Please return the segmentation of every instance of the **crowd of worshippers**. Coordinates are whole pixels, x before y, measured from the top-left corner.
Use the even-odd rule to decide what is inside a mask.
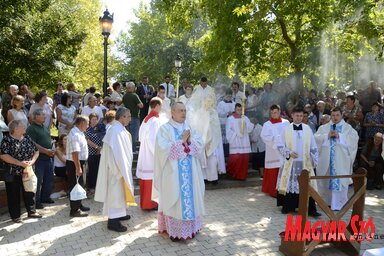
[[[140,180],[140,207],[144,210],[157,210],[159,231],[166,233],[175,241],[194,237],[201,230],[204,211],[204,185],[216,186],[222,174],[237,180],[246,180],[250,162],[252,169],[258,170],[263,179],[262,191],[275,198],[283,213],[293,212],[297,209],[300,190],[297,179],[304,168],[312,175],[339,175],[350,174],[360,165],[368,170],[367,189],[381,189],[383,182],[382,144],[384,129],[384,117],[381,93],[376,82],[369,82],[368,87],[355,93],[338,92],[334,98],[331,90],[326,90],[324,95],[313,90],[304,89],[298,92],[288,84],[275,86],[267,81],[262,88],[246,87],[235,81],[229,86],[209,86],[207,77],[202,77],[194,87],[184,78],[178,91],[171,82],[170,76],[164,76],[164,83],[154,87],[150,85],[148,77],[143,77],[140,83],[128,82],[123,85],[117,82],[112,84],[104,98],[93,86],[84,94],[79,93],[73,83],[66,84],[58,83],[52,98],[43,90],[34,95],[26,85],[11,85],[2,96],[2,118],[0,125],[3,136],[0,148],[0,157],[4,161],[11,178],[5,181],[6,185],[9,212],[14,222],[21,222],[20,197],[22,192],[29,219],[43,217],[36,210],[54,203],[51,197],[55,175],[67,179],[69,193],[77,183],[86,186],[88,195],[104,203],[103,214],[108,216],[108,229],[123,232],[128,228],[120,223],[131,218],[125,206],[135,204],[132,174],[133,154],[139,154],[135,174]],[[312,183],[333,210],[340,210],[348,200],[349,180],[335,178]],[[22,179],[26,166],[33,166],[37,179],[36,193],[26,192],[23,187]],[[70,217],[85,217],[90,209],[79,200],[70,199]],[[320,216],[314,201],[310,198],[308,212],[313,217]],[[52,127],[56,127],[59,135],[53,139],[51,135]]]

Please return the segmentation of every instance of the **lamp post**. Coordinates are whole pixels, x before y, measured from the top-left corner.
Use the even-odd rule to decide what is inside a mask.
[[[113,14],[109,13],[108,9],[105,9],[103,17],[99,18],[100,25],[104,39],[104,63],[103,82],[103,92],[104,96],[106,96],[108,83],[107,82],[107,54],[108,38],[111,32],[113,20]]]
[[[175,64],[177,76],[176,93],[176,101],[178,101],[179,95],[179,83],[181,68],[181,58],[179,54],[178,53],[175,60]]]

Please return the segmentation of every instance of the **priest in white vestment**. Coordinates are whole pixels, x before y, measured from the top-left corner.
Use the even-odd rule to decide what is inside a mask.
[[[165,124],[166,123],[170,120],[171,116],[171,101],[167,96],[166,98],[166,93],[165,89],[161,84],[158,89],[157,97],[159,97],[162,101],[162,106],[161,110],[159,114],[159,117],[161,124]],[[152,111],[151,107],[149,107],[148,114]]]
[[[228,117],[226,125],[226,133],[227,139],[229,143],[229,156],[227,164],[227,172],[235,179],[240,180],[244,180],[247,178],[249,161],[249,153],[251,152],[251,148],[249,134],[253,131],[254,126],[246,116],[242,115],[242,105],[236,102],[235,109],[235,113],[229,117]]]
[[[265,160],[265,164],[263,180],[262,185],[262,192],[266,193],[273,197],[277,197],[277,192],[276,188],[279,169],[283,164],[284,162],[283,158],[276,146],[282,143],[282,131],[284,130],[285,126],[289,125],[289,121],[280,117],[280,106],[275,104],[270,107],[270,113],[271,117],[270,120],[264,123],[261,134],[261,137],[264,142],[266,146]]]
[[[172,119],[167,123],[161,126],[156,136],[155,153],[155,168],[153,180],[152,199],[159,203],[158,212],[158,231],[161,233],[167,233],[172,241],[184,240],[193,238],[202,228],[201,218],[204,213],[204,195],[205,187],[199,157],[203,148],[203,142],[199,134],[192,129],[185,123],[186,115],[186,109],[183,103],[179,102],[172,105]]]
[[[317,169],[317,175],[322,176],[351,175],[353,170],[353,165],[357,152],[359,136],[354,128],[344,121],[341,108],[336,107],[331,110],[331,121],[326,124],[320,126],[315,135],[316,142],[319,150],[319,163]],[[348,200],[348,189],[351,179],[345,178],[340,179],[336,178],[334,179],[317,181],[319,193],[330,206],[332,210],[340,210]]]
[[[212,87],[208,86],[206,76],[200,79],[200,84],[196,87],[192,95],[191,102],[191,128],[197,131],[202,137],[205,145],[205,149],[202,154],[201,159],[202,167],[204,171],[204,178],[213,184],[217,184],[218,180],[218,173],[226,173],[222,139],[220,123],[217,111],[216,110],[216,96]]]
[[[217,106],[217,110],[220,122],[222,135],[223,144],[228,144],[228,142],[226,138],[226,126],[227,118],[234,113],[235,105],[236,104],[232,99],[232,90],[228,88],[225,92],[225,95],[222,101],[219,102]]]
[[[120,220],[130,220],[130,215],[127,215],[127,206],[136,206],[134,195],[134,191],[132,175],[132,162],[133,158],[131,136],[125,128],[129,123],[131,116],[129,109],[122,107],[116,111],[116,120],[107,131],[103,140],[103,144],[97,180],[95,195],[94,199],[99,202],[103,202],[103,214],[108,216],[108,229],[119,232],[123,232],[127,231],[127,227],[122,225]]]
[[[299,201],[300,187],[297,179],[298,177],[304,169],[309,171],[311,176],[315,176],[314,168],[316,168],[318,161],[318,151],[314,136],[310,127],[302,122],[303,120],[304,110],[299,107],[295,107],[291,114],[293,122],[285,127],[282,136],[282,144],[277,146],[284,159],[284,164],[280,169],[277,184],[278,195],[277,196],[277,205],[282,207],[281,213],[285,214],[295,211],[299,206]],[[316,204],[311,196],[309,200],[308,215],[315,217],[321,216],[321,214],[317,212]],[[317,185],[315,180],[311,180],[311,185],[316,189]]]
[[[162,101],[159,97],[155,97],[150,100],[149,104],[151,111],[144,119],[140,127],[139,133],[140,149],[137,164],[136,175],[140,180],[140,208],[146,210],[150,210],[157,209],[157,203],[151,200],[152,188],[152,184],[154,168],[154,157],[155,143],[157,132],[161,124],[159,114],[161,111]]]

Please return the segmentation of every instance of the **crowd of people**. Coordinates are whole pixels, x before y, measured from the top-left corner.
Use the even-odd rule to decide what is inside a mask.
[[[354,92],[340,92],[333,96],[331,90],[326,90],[324,94],[304,88],[300,91],[295,90],[288,84],[275,86],[267,81],[262,88],[241,85],[237,81],[228,86],[209,86],[207,77],[202,77],[195,87],[184,78],[179,89],[175,88],[167,74],[162,84],[155,86],[149,85],[149,78],[144,76],[139,84],[131,82],[122,85],[118,82],[113,83],[104,97],[92,86],[83,94],[79,93],[73,83],[58,83],[56,91],[50,99],[47,91],[41,91],[34,95],[26,85],[12,85],[3,93],[0,127],[4,135],[0,148],[0,158],[5,162],[7,195],[9,212],[14,222],[21,222],[20,197],[22,191],[29,218],[42,218],[36,210],[54,202],[51,198],[55,175],[67,179],[69,191],[78,183],[86,187],[89,195],[94,195],[95,200],[104,203],[103,212],[108,218],[108,229],[124,233],[128,228],[120,222],[131,219],[126,206],[136,205],[134,194],[132,167],[134,154],[139,155],[135,174],[140,180],[140,207],[144,210],[158,210],[158,231],[167,233],[173,241],[192,238],[201,230],[204,211],[204,197],[205,185],[218,185],[220,173],[237,180],[246,180],[250,164],[263,178],[262,191],[275,198],[283,214],[297,210],[300,191],[297,179],[303,169],[309,170],[310,175],[337,175],[350,174],[359,166],[368,169],[367,189],[381,189],[383,182],[383,169],[382,146],[384,130],[384,115],[381,93],[376,82],[370,82],[367,89]],[[349,179],[334,178],[312,183],[333,210],[340,210],[348,200]],[[25,192],[22,181],[26,166],[33,166],[37,179],[36,192]],[[70,195],[70,217],[85,217],[90,208],[82,204],[82,200],[72,200]],[[314,217],[320,216],[314,200],[310,197],[308,214]],[[57,129],[57,136],[52,136],[53,126]]]

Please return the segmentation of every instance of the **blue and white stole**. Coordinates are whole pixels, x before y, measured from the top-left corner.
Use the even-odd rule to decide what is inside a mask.
[[[188,154],[186,157],[177,160],[178,162],[179,180],[181,196],[181,200],[182,220],[195,220],[194,198],[193,194],[192,171],[192,156]],[[177,128],[173,127],[176,139],[177,140],[181,140],[182,136],[186,131],[184,128],[180,133]]]
[[[337,139],[334,138],[330,139],[330,161],[329,165],[330,173],[331,176],[336,176],[337,174],[335,168],[336,154],[335,149],[336,151],[336,140]],[[336,191],[340,191],[341,187],[340,186],[340,179],[336,178],[332,179],[330,179],[329,188],[331,190]],[[343,132],[342,131],[342,125],[338,126],[336,126],[336,131],[339,133]],[[333,128],[332,125],[330,125],[330,129],[332,132]]]

